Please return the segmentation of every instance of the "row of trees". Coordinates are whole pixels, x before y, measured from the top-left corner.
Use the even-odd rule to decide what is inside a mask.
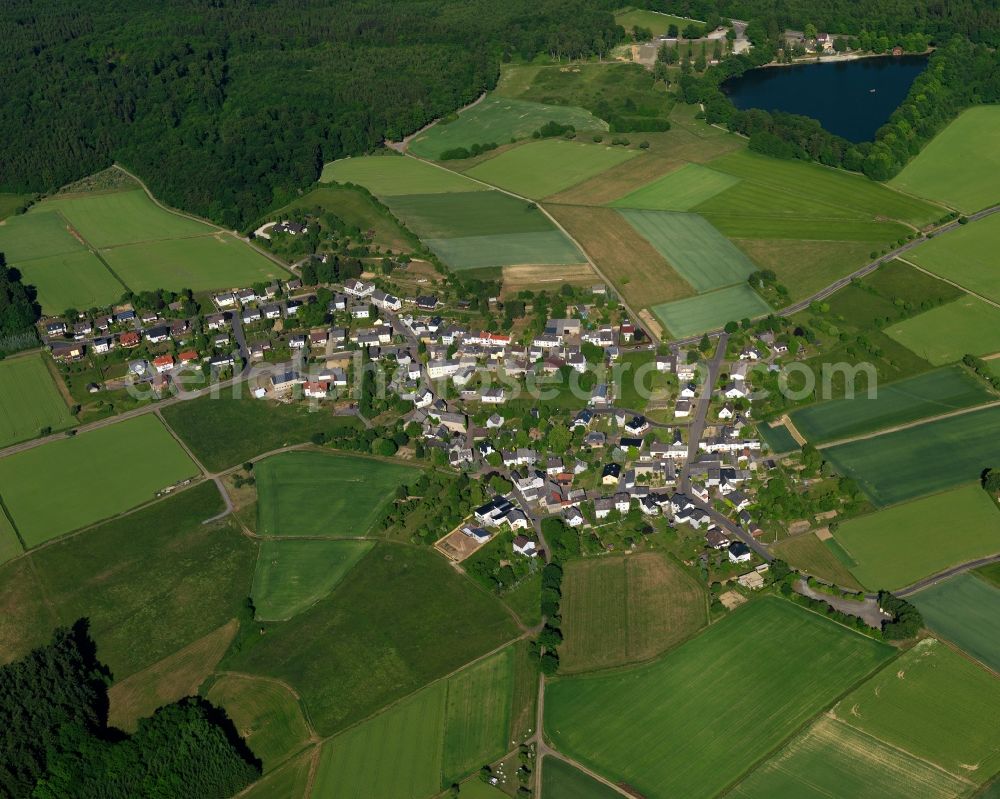
[[[32,330],[34,323],[40,318],[41,309],[37,299],[37,292],[34,286],[26,285],[22,282],[22,274],[16,269],[7,267],[4,254],[0,251],[0,351],[3,351],[2,340],[13,337],[19,337]]]
[[[496,82],[501,58],[548,53],[556,57],[603,55],[624,35],[603,0],[514,0],[500,4],[482,0],[403,0],[390,4],[361,0],[277,0],[263,5],[247,0],[210,4],[189,0],[163,5],[130,0],[111,4],[93,0],[12,0],[0,6],[0,72],[4,77],[4,102],[0,107],[0,188],[18,192],[44,192],[120,161],[139,173],[166,203],[201,214],[231,228],[241,228],[316,180],[325,161],[369,151],[467,103]]]
[[[152,717],[140,719],[136,733],[130,736],[107,726],[109,672],[96,658],[96,648],[83,619],[72,627],[55,630],[51,643],[0,669],[0,795],[44,799],[69,796],[111,799],[142,796],[173,797],[232,797],[260,776],[261,764],[246,747],[228,717],[207,702],[193,697],[158,709]]]

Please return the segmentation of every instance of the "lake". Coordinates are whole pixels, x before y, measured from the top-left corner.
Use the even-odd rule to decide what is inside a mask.
[[[724,83],[722,88],[738,109],[756,108],[782,111],[811,117],[819,121],[825,129],[854,142],[871,141],[879,127],[884,124],[905,98],[914,79],[926,67],[927,57],[920,55],[877,57],[853,60],[755,69]]]

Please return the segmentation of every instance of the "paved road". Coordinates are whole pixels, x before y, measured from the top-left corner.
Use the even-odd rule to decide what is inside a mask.
[[[234,312],[232,315],[232,324],[234,336],[238,347],[238,352],[239,356],[242,360],[242,368],[240,372],[241,377],[247,374],[251,368],[250,359],[250,354],[240,316],[240,312]]]
[[[786,307],[775,313],[780,316],[790,316],[805,310],[813,302],[825,299],[851,283],[852,280],[861,278],[876,270],[885,263],[919,246],[928,240],[929,236],[923,235],[907,243],[872,261],[807,298]],[[1000,211],[1000,205],[995,205],[967,217],[968,225]],[[956,220],[932,231],[934,238],[963,226]],[[682,346],[696,343],[701,339],[700,335],[676,340],[675,343]],[[720,334],[721,330],[707,332],[711,338]],[[755,318],[765,318],[761,316]]]
[[[706,424],[707,415],[713,391],[718,380],[725,357],[729,335],[723,332],[720,336],[714,353],[708,364],[707,374],[698,399],[695,406],[695,413],[689,428],[688,458],[681,470],[680,481],[681,490],[686,493],[690,490],[690,464],[696,459],[699,452],[699,446]]]

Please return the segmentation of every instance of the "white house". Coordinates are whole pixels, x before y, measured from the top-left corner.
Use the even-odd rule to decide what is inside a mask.
[[[742,542],[737,541],[730,544],[728,548],[728,554],[729,560],[733,563],[741,563],[750,561],[752,558],[752,553],[748,546]]]
[[[519,535],[514,539],[513,546],[513,551],[518,554],[524,555],[530,557],[537,557],[537,551],[535,542],[523,535]]]

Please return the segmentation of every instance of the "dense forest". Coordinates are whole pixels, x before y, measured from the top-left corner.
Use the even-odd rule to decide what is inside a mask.
[[[85,621],[81,620],[71,628],[57,628],[49,645],[37,649],[21,659],[0,668],[0,795],[5,797],[127,799],[140,796],[185,799],[193,796],[223,799],[238,792],[260,776],[260,764],[239,737],[231,721],[206,701],[192,697],[158,709],[151,717],[140,720],[136,732],[130,736],[107,726],[109,674],[99,661]]]
[[[37,292],[33,286],[27,286],[22,283],[21,274],[17,269],[7,267],[4,253],[0,251],[0,352],[4,351],[6,341],[10,339],[31,331],[35,322],[40,318],[40,306],[37,301]]]
[[[397,138],[470,101],[497,82],[500,60],[546,53],[556,58],[606,54],[624,33],[615,25],[608,0],[273,0],[178,0],[166,4],[139,0],[9,0],[0,5],[0,82],[5,100],[0,106],[0,191],[33,192],[49,190],[118,161],[140,174],[164,201],[232,227],[242,227],[317,179],[323,162],[372,149],[386,138]]]

